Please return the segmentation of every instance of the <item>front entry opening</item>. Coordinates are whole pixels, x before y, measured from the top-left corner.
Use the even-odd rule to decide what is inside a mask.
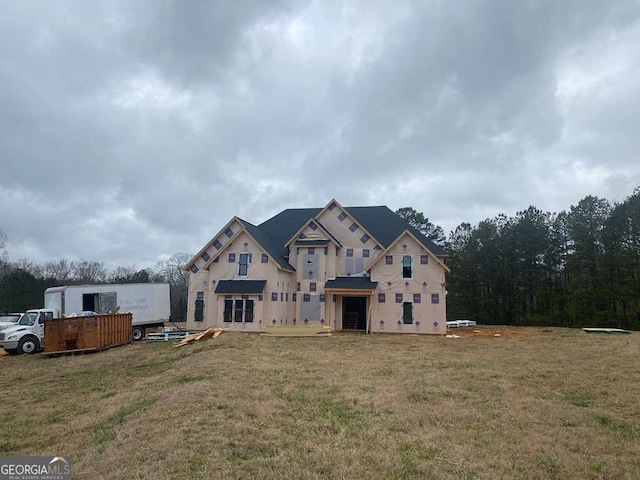
[[[366,297],[343,297],[343,318],[342,322],[343,330],[366,330]]]

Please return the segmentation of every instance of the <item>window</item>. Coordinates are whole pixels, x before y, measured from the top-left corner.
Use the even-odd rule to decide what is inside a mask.
[[[420,256],[420,262],[423,266],[424,265],[428,264],[428,255],[425,254]]]
[[[300,282],[297,282],[296,287],[296,291],[300,291]]]
[[[392,265],[393,263],[393,256],[391,255],[386,255],[385,257],[385,261],[386,265]]]
[[[317,229],[317,225],[314,223],[310,223],[309,226],[310,229],[314,231]]]
[[[223,247],[222,246],[222,245],[220,241],[216,239],[214,243],[213,242],[214,247],[218,250]]]
[[[347,217],[346,213],[342,212],[338,215],[338,219],[341,221],[344,221]]]
[[[385,293],[379,293],[378,296],[378,303],[385,303],[386,299]]]
[[[219,263],[219,257],[216,257],[213,261],[213,263]]]
[[[327,255],[328,253],[328,247],[325,246],[324,249],[324,255]]]
[[[224,304],[224,308],[223,321],[226,323],[252,323],[254,319],[254,300],[245,298],[230,299],[225,299]]]
[[[408,255],[404,255],[402,259],[402,274],[403,278],[412,278],[412,257]]]
[[[277,302],[278,298],[278,296],[277,292],[272,292],[271,299],[272,301]]]
[[[417,293],[413,294],[413,303],[421,303],[421,295],[420,293]]]
[[[308,252],[306,252],[310,255],[314,255],[315,253],[315,248],[313,247],[308,247]]]
[[[411,324],[413,323],[412,304],[411,302],[404,302],[403,305],[403,323],[406,324]]]
[[[355,232],[355,229],[356,231],[358,227],[356,223],[353,223],[349,228],[349,229],[351,232]]]
[[[402,303],[403,301],[403,294],[401,293],[396,293],[396,303]]]
[[[317,285],[316,282],[310,282],[310,292],[316,292]]]
[[[431,296],[431,303],[434,304],[439,304],[439,294],[435,293],[434,292]]]
[[[366,243],[370,238],[370,236],[366,234],[364,234],[360,239],[360,240],[362,243]]]
[[[203,252],[205,253],[202,253],[201,258],[206,262],[208,262],[210,260],[210,256],[207,252]]]
[[[292,300],[293,302],[297,302],[297,295],[298,294],[294,293],[292,295]]]
[[[310,302],[310,298],[311,298],[310,294],[306,293],[304,294],[303,295],[303,302]]]
[[[239,253],[239,266],[238,275],[243,276],[247,276],[248,272],[249,254],[245,253],[241,253],[240,255]]]
[[[333,202],[329,205],[328,210],[333,210],[336,206],[337,205]]]
[[[195,302],[195,306],[194,319],[197,322],[202,322],[204,318],[204,292],[197,292],[197,298]]]
[[[282,292],[280,292],[280,301],[283,302],[284,300],[284,293]]]
[[[370,250],[368,249],[363,249],[363,250],[362,254],[363,258],[369,258],[370,254]]]
[[[229,229],[226,229],[224,233],[225,233],[227,237],[231,238],[234,234],[233,230],[231,228],[227,228]]]
[[[319,299],[320,302],[323,303],[326,301],[326,296],[324,294],[320,294]]]
[[[353,257],[353,249],[347,249],[346,253],[346,257]]]
[[[265,264],[268,263],[268,255],[264,253],[261,256],[261,263]]]
[[[235,253],[229,253],[228,256],[228,263],[235,263]]]
[[[196,273],[197,273],[199,269],[198,268],[196,265],[192,265],[190,268],[190,271],[195,274]]]

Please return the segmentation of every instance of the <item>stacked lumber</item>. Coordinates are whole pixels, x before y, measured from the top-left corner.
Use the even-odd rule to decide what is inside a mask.
[[[216,339],[225,329],[221,328],[209,328],[203,332],[195,334],[189,335],[175,344],[174,347],[181,347],[185,345],[190,344],[202,340],[210,338]]]

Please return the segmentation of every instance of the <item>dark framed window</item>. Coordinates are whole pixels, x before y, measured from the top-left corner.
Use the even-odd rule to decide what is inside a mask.
[[[231,238],[234,234],[233,230],[231,228],[227,228],[229,229],[226,229],[224,233],[225,233],[227,237]]]
[[[310,282],[310,292],[316,292],[317,285],[316,282]]]
[[[370,250],[368,249],[363,249],[363,250],[362,254],[363,258],[369,258],[370,254]]]
[[[336,206],[337,205],[333,202],[329,205],[328,210],[333,210]]]
[[[412,257],[409,255],[404,255],[402,258],[402,277],[405,278],[412,278]]]
[[[190,271],[195,274],[196,273],[199,271],[198,267],[196,265],[192,265],[190,268]]]
[[[303,296],[303,302],[310,302],[310,294],[306,293],[304,293]]]
[[[386,265],[392,265],[393,263],[393,256],[391,255],[386,255],[385,257],[385,261]]]
[[[280,301],[283,302],[284,300],[284,293],[282,292],[280,292]]]
[[[296,287],[296,291],[300,291],[301,288],[300,283],[301,282],[297,282]]]
[[[271,296],[271,300],[277,302],[278,298],[278,296],[277,292],[272,292]]]
[[[306,239],[306,235],[303,233],[301,233],[298,237],[298,239],[302,239],[300,240]]]
[[[325,246],[324,249],[324,255],[327,255],[328,253],[328,247]]]
[[[356,223],[353,223],[349,228],[349,229],[351,232],[355,232],[356,231],[358,227]]]
[[[297,301],[297,295],[296,293],[292,293],[292,301],[295,302]]]
[[[337,218],[341,221],[344,221],[347,217],[346,213],[345,212],[341,212],[338,216]]]
[[[224,307],[223,320],[226,323],[252,323],[254,320],[254,300],[246,298],[237,298],[235,299],[225,299]]]
[[[285,295],[285,301],[288,302],[289,300],[288,292],[286,292]]]
[[[235,253],[229,253],[228,256],[228,263],[235,263],[236,258]]]
[[[245,253],[241,253],[240,255],[239,253],[239,264],[238,275],[241,276],[247,276],[248,272],[249,254]]]
[[[219,257],[216,257],[213,261],[213,263],[219,263]]]
[[[378,293],[378,303],[385,303],[386,301],[386,297],[385,293]]]
[[[264,253],[261,256],[261,263],[266,264],[264,263],[268,263],[268,255]]]
[[[318,228],[316,224],[312,222],[312,223],[309,224],[309,228],[314,231]]]
[[[204,300],[202,299],[197,299],[195,302],[194,320],[197,322],[202,322],[204,318]]]
[[[208,262],[210,260],[210,256],[207,252],[203,252],[205,253],[202,253],[201,258],[206,262]]]
[[[395,297],[396,301],[396,303],[402,303],[403,301],[403,294],[401,293],[396,293]]]
[[[420,256],[420,262],[423,266],[424,265],[428,264],[428,255],[424,254]]]
[[[431,303],[434,304],[439,304],[439,294],[435,293],[434,292],[431,296]]]
[[[360,239],[360,240],[362,243],[366,243],[370,238],[370,236],[366,234],[364,234]]]
[[[319,299],[320,302],[322,303],[326,301],[326,297],[325,294],[320,294]]]
[[[216,249],[219,250],[221,247],[222,249],[222,245],[220,241],[216,239],[213,244]]]
[[[421,294],[419,293],[414,293],[413,296],[413,303],[421,303]]]
[[[308,247],[308,254],[312,255],[315,254],[315,248],[313,247]]]
[[[353,249],[349,249],[349,247],[346,252],[346,257],[353,257]]]
[[[413,322],[413,306],[411,302],[404,302],[403,305],[403,323],[406,324],[412,324]]]

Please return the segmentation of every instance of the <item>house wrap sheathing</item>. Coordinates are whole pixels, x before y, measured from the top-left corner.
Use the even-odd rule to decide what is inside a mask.
[[[244,331],[259,331],[262,326],[287,325],[323,325],[337,331],[442,334],[446,329],[446,279],[448,255],[441,247],[435,244],[385,206],[361,207],[343,207],[333,199],[324,208],[288,209],[257,226],[237,217],[232,218],[190,261],[185,268],[190,274],[187,328],[197,330],[215,327]]]

